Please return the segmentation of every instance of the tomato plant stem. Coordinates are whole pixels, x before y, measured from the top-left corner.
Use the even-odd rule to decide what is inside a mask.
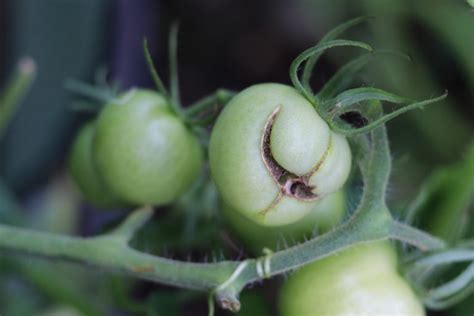
[[[0,243],[1,247],[47,257],[83,262],[111,269],[132,275],[139,278],[176,286],[193,289],[208,290],[212,289],[224,281],[227,275],[231,273],[237,264],[232,262],[227,262],[203,264],[184,262],[162,258],[140,252],[128,246],[126,242],[130,231],[124,228],[114,231],[110,234],[89,238],[85,238],[65,236],[4,225],[0,225]],[[122,236],[120,232],[126,232]],[[136,212],[133,216],[137,216]]]
[[[236,93],[232,91],[224,89],[218,89],[213,93],[197,101],[184,110],[186,117],[192,122],[196,120],[196,116],[209,109],[215,106],[215,114],[217,114],[220,107],[228,102]]]
[[[242,261],[225,261],[214,263],[191,263],[154,256],[129,247],[128,242],[134,234],[152,215],[152,207],[145,207],[134,212],[116,229],[107,234],[96,237],[83,238],[57,235],[4,225],[0,225],[0,247],[48,257],[61,258],[96,265],[129,274],[139,278],[184,288],[207,291],[213,293],[221,306],[236,311],[240,305],[237,298],[241,290],[250,283],[290,271],[359,243],[392,238],[398,239],[418,247],[423,250],[437,249],[443,246],[442,242],[431,236],[406,225],[394,222],[384,202],[390,169],[390,157],[385,127],[381,126],[371,132],[370,140],[366,137],[356,137],[354,145],[361,147],[360,166],[364,182],[364,189],[360,204],[350,219],[330,232],[293,247],[271,254],[266,254],[261,258]]]

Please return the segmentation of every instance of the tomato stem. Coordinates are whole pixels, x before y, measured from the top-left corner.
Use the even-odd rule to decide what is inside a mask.
[[[130,215],[118,228],[107,234],[90,238],[69,237],[0,225],[0,247],[48,257],[62,258],[101,266],[124,272],[140,278],[184,288],[212,291],[222,307],[236,309],[238,305],[237,296],[247,284],[296,269],[306,264],[325,257],[359,243],[392,238],[408,242],[425,250],[438,248],[442,243],[427,234],[393,221],[384,201],[390,168],[390,158],[385,127],[381,126],[371,132],[371,138],[361,136],[355,139],[355,144],[364,149],[359,159],[364,183],[364,192],[359,206],[350,219],[330,232],[293,247],[256,259],[249,259],[242,262],[234,261],[224,261],[216,263],[193,263],[167,259],[140,252],[128,246],[128,242],[136,231],[151,217],[152,213],[150,206],[140,209]],[[262,276],[261,269],[262,259],[265,263],[265,272]]]
[[[230,99],[237,93],[231,90],[223,89],[218,89],[213,93],[199,100],[192,104],[184,110],[184,114],[190,124],[196,125],[196,124],[200,125],[204,122],[210,123],[211,120],[213,120],[223,106],[230,101]]]
[[[179,87],[179,78],[177,57],[178,47],[178,35],[179,27],[178,23],[173,23],[170,30],[169,35],[169,41],[168,45],[169,51],[170,75],[170,82],[171,100],[175,103],[177,108],[181,109],[181,105]]]
[[[225,308],[236,310],[239,305],[237,298],[240,292],[247,284],[296,269],[304,265],[360,243],[393,238],[413,244],[423,250],[437,249],[442,246],[442,242],[427,234],[405,225],[393,221],[385,203],[385,193],[391,166],[387,137],[384,125],[370,132],[370,140],[367,135],[354,138],[354,146],[360,148],[359,164],[364,182],[364,190],[360,204],[350,219],[328,233],[314,238],[296,246],[274,253],[266,254],[261,258],[239,261],[224,261],[216,263],[192,263],[158,257],[129,248],[128,242],[136,231],[152,216],[151,207],[145,207],[133,213],[117,228],[108,234],[89,238],[71,237],[0,225],[0,247],[48,257],[60,258],[92,264],[127,273],[139,278],[180,287],[212,292],[220,305]],[[265,273],[262,273],[262,262],[265,262]],[[379,110],[374,116],[382,114]]]
[[[99,87],[94,85],[85,83],[78,80],[72,79],[67,79],[65,83],[65,89],[66,89],[76,94],[87,97],[93,99],[102,103],[108,103],[112,101],[116,97],[115,93],[112,89],[108,89],[103,87]],[[96,105],[97,111],[99,111],[102,105]]]

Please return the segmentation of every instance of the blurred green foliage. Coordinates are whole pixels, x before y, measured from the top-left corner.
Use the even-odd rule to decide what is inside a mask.
[[[107,43],[107,23],[111,8],[109,0],[83,0],[79,1],[47,0],[42,1],[30,0],[9,0],[6,7],[8,20],[6,42],[7,46],[7,65],[13,65],[19,57],[28,56],[34,59],[39,70],[35,83],[15,116],[5,136],[0,143],[0,173],[6,182],[17,191],[22,191],[42,181],[52,173],[64,159],[63,155],[77,121],[77,112],[70,110],[71,95],[63,88],[65,79],[72,77],[79,79],[89,79],[104,59]]]

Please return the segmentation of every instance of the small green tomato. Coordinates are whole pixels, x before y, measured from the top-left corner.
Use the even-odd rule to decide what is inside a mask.
[[[325,232],[329,230],[342,220],[346,208],[344,191],[340,190],[321,199],[307,215],[292,224],[276,227],[263,226],[249,219],[240,213],[224,206],[223,211],[226,221],[247,247],[251,249],[257,255],[261,254],[263,249],[266,248],[276,251],[279,246],[284,242],[289,246],[311,236],[316,229],[321,233]]]
[[[213,177],[224,202],[236,211],[263,225],[272,226],[289,224],[298,220],[311,211],[320,198],[340,189],[348,177],[351,165],[351,154],[346,138],[332,132],[324,120],[320,118],[311,103],[291,87],[279,84],[266,83],[249,87],[234,97],[225,108],[219,117],[213,129],[210,142],[210,166]]]
[[[87,201],[96,206],[106,208],[122,206],[123,204],[117,196],[113,194],[103,181],[93,160],[92,155],[93,138],[95,133],[95,122],[89,122],[79,130],[72,147],[69,159],[69,170],[78,187]]]
[[[305,266],[289,277],[282,289],[280,295],[280,304],[281,316],[364,316],[379,315],[402,316],[421,316],[425,315],[424,309],[414,293],[405,280],[400,277],[396,270],[397,259],[394,250],[388,242],[374,242],[352,247],[340,253]]]
[[[154,91],[134,89],[116,99],[106,106],[98,118],[97,127],[94,143],[93,157],[103,177],[110,188],[123,199],[133,204],[149,204],[160,205],[172,202],[190,186],[196,177],[203,161],[203,154],[200,144],[179,118],[175,115],[164,97]]]

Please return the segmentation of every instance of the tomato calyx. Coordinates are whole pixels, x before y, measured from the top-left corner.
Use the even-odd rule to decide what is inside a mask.
[[[306,177],[300,177],[294,178],[288,177],[281,188],[281,192],[285,195],[291,196],[301,200],[306,200],[311,201],[317,199],[318,195],[314,194],[311,190],[315,187],[308,185]]]
[[[310,176],[315,173],[327,154],[328,149],[319,163],[309,173],[299,176],[283,168],[275,159],[272,153],[270,141],[273,126],[281,109],[281,106],[277,106],[267,119],[261,139],[261,152],[262,158],[267,169],[280,190],[279,194],[272,205],[276,203],[281,199],[282,195],[288,196],[299,200],[308,201],[312,201],[316,200],[320,197],[312,192],[316,188],[308,183]]]

